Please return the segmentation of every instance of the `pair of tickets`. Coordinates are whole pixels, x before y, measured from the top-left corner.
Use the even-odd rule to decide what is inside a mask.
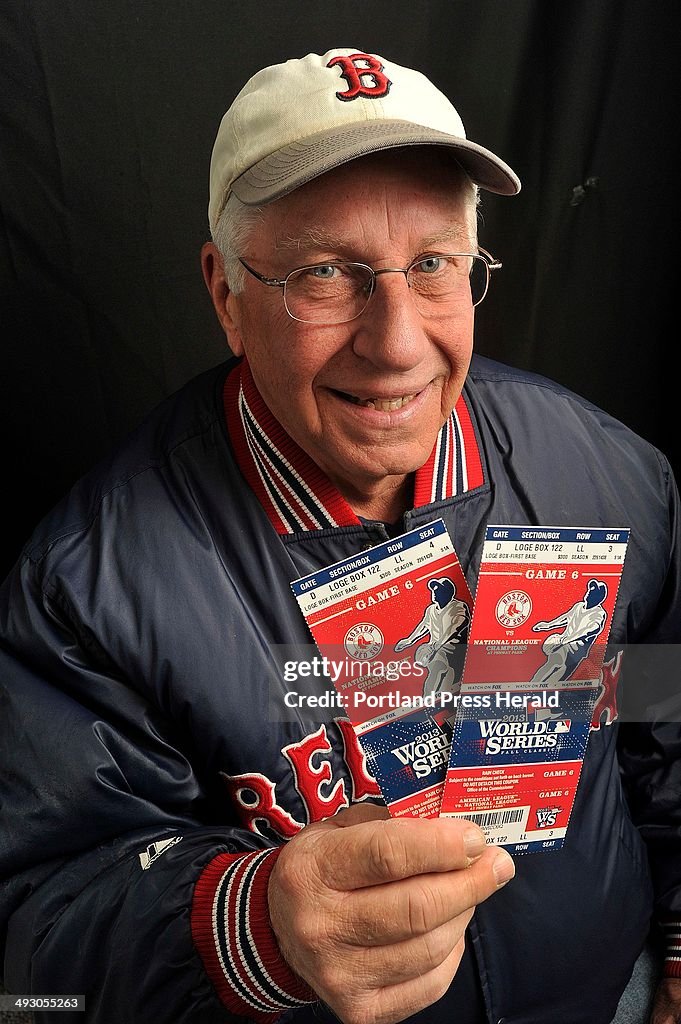
[[[461,817],[477,822],[491,842],[517,853],[560,848],[565,838],[592,723],[598,726],[606,647],[629,536],[628,529],[503,526],[487,527],[474,603],[443,520],[436,521],[295,581],[291,585],[320,653],[338,665],[333,682],[392,815]]]

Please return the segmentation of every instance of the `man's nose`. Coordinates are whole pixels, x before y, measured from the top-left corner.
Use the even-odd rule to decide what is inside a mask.
[[[382,368],[398,371],[409,370],[419,363],[428,344],[428,338],[424,328],[424,320],[414,303],[404,271],[387,269],[377,272],[374,292],[368,305],[361,316],[356,320],[353,347],[355,354]]]

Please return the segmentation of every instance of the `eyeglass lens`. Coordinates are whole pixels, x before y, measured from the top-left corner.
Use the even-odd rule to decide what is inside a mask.
[[[349,321],[360,315],[367,306],[374,288],[374,274],[369,268],[357,263],[346,262],[300,268],[288,276],[284,291],[284,298],[289,314],[296,319],[311,323],[337,324]],[[411,295],[417,309],[425,316],[448,316],[465,302],[479,303],[486,293],[489,275],[488,264],[482,256],[464,255],[438,256],[425,258],[411,265],[406,274]]]

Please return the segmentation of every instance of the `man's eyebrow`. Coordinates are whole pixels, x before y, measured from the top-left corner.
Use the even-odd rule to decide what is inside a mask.
[[[456,248],[463,246],[467,249],[473,244],[467,231],[459,226],[452,226],[442,231],[422,239],[420,248],[424,250],[432,247],[444,245],[448,246],[452,245]]]
[[[348,239],[334,234],[321,227],[310,227],[304,230],[300,236],[287,235],[277,238],[275,248],[287,250],[304,250],[316,248],[323,248],[333,250],[341,250],[349,245]]]
[[[352,247],[353,242],[346,237],[332,233],[323,226],[316,227],[312,226],[304,230],[299,236],[283,235],[278,238],[275,245],[275,250],[298,251],[304,251],[314,249],[325,249],[331,251],[344,251]],[[421,239],[415,251],[424,251],[431,248],[441,246],[453,247],[455,251],[462,248],[468,251],[473,244],[467,231],[460,226],[450,226],[441,231]]]

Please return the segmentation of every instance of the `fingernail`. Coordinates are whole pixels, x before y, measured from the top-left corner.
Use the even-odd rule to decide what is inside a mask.
[[[493,864],[493,869],[497,886],[500,887],[506,884],[515,875],[515,866],[513,861],[509,854],[500,849]]]
[[[482,855],[486,847],[485,839],[483,833],[476,829],[469,829],[464,834],[463,841],[465,854],[470,859],[474,859]]]

